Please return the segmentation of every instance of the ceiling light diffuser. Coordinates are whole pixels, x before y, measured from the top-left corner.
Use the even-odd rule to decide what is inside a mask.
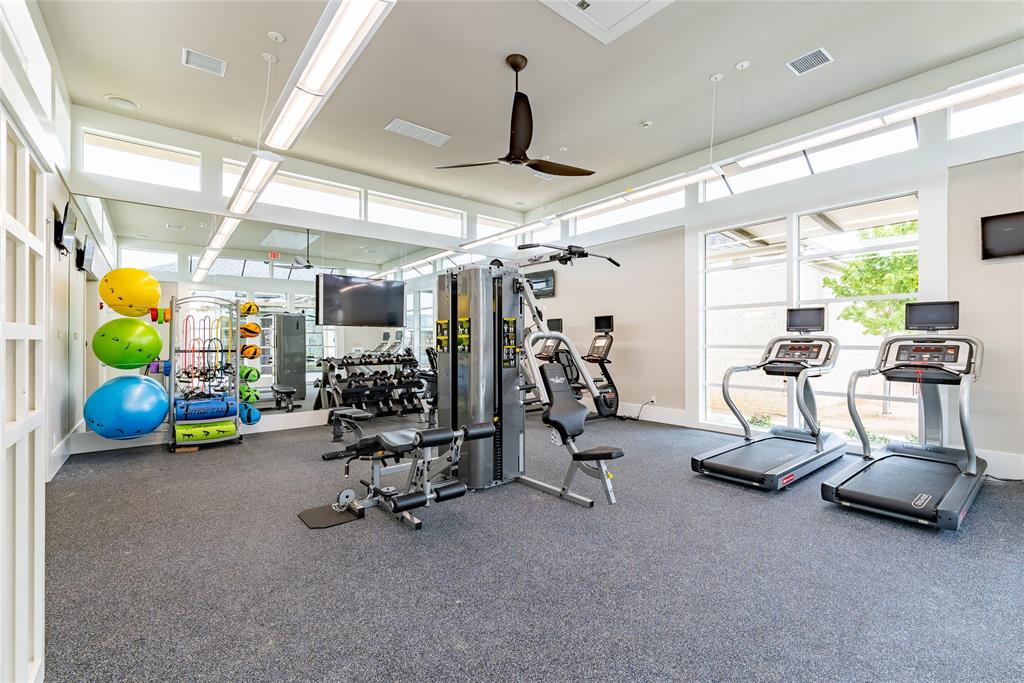
[[[305,129],[355,61],[393,6],[395,0],[329,0],[285,88],[286,97],[278,105],[265,141],[268,146],[278,149],[289,149]]]
[[[322,96],[328,93],[352,63],[381,16],[389,10],[393,3],[377,0],[344,0],[334,11],[328,27],[319,40],[296,85],[306,92]]]
[[[253,153],[243,171],[242,175],[228,204],[228,210],[233,213],[244,214],[248,212],[274,175],[284,158],[272,152],[262,150]]]
[[[234,217],[223,217],[219,226],[210,243],[210,248],[219,250],[224,247],[239,224],[241,219]]]

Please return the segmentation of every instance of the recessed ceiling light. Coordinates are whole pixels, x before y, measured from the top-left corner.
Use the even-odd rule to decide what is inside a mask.
[[[724,74],[720,73],[716,73],[709,76],[708,79],[711,82],[716,83],[722,81],[724,78]]]
[[[568,151],[568,147],[566,146],[562,146],[558,147],[558,149],[559,152],[566,152]]]
[[[241,143],[243,140],[243,138],[239,136],[234,136],[231,138],[233,142],[237,143]]]
[[[263,52],[261,55],[262,59],[267,62],[272,64],[278,62],[278,57],[272,53],[267,52]]]
[[[105,94],[104,98],[114,106],[126,110],[136,110],[140,109],[140,105],[136,102],[128,98],[114,94]]]
[[[640,122],[640,124],[639,124],[641,128],[645,129],[649,128],[653,126],[653,121],[649,120],[645,120]]]
[[[269,31],[267,35],[271,41],[278,43],[285,42],[286,38],[282,33],[275,31]]]
[[[550,155],[543,155],[541,158],[541,159],[546,160],[550,160]]]
[[[751,66],[751,62],[748,60],[743,60],[735,64],[735,68],[740,71],[743,71],[747,69]]]

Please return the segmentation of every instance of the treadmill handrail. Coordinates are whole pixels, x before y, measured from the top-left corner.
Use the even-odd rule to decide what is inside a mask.
[[[805,421],[810,434],[815,437],[816,450],[820,452],[824,449],[821,436],[821,431],[816,417],[806,404],[804,393],[807,382],[810,377],[820,377],[823,373],[821,367],[814,367],[812,368],[806,368],[800,372],[797,378],[796,389],[796,400],[798,408]]]
[[[965,474],[972,477],[977,475],[977,454],[975,448],[972,429],[970,425],[969,404],[971,389],[975,381],[974,374],[964,376],[959,387],[958,408],[958,415],[961,427],[961,432],[964,444],[964,449],[967,454],[967,464]]]
[[[743,430],[745,440],[751,440],[751,428],[749,423],[739,410],[731,396],[730,389],[730,381],[733,374],[740,372],[747,372],[759,369],[763,367],[764,363],[750,365],[734,366],[728,368],[723,378],[722,389],[724,399],[730,410],[740,423]]]
[[[867,459],[872,457],[872,449],[870,444],[870,440],[864,426],[856,406],[856,387],[859,379],[881,373],[877,367],[854,371],[851,375],[848,384],[847,397],[848,409],[856,431],[861,442],[863,451],[863,457]]]

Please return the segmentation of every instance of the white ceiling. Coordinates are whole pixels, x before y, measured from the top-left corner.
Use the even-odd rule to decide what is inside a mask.
[[[150,241],[187,247],[190,253],[196,253],[209,243],[216,221],[213,215],[120,201],[104,200],[105,205],[116,235],[121,239]],[[316,266],[325,261],[331,263],[349,261],[369,264],[375,266],[400,258],[408,260],[411,254],[419,254],[423,248],[394,242],[340,234],[311,231],[310,259]],[[266,254],[270,249],[262,243],[272,230],[282,230],[295,233],[303,237],[298,248],[274,248],[283,254],[300,255],[305,253],[303,229],[249,220],[243,220],[226,245],[229,251],[242,251]],[[173,226],[183,225],[185,229],[167,228]]]
[[[708,74],[722,71],[716,139],[733,138],[1024,36],[1020,2],[948,1],[872,2],[676,2],[606,46],[534,0],[474,2],[400,0],[292,155],[523,211],[706,147],[709,140],[711,96]],[[265,65],[258,54],[274,48],[265,33],[274,29],[287,35],[272,82],[271,107],[323,6],[321,2],[152,2],[49,0],[40,4],[74,103],[120,113],[102,98],[112,92],[137,100],[143,108],[132,116],[224,139],[237,135],[253,142],[266,86]],[[542,181],[524,169],[500,166],[448,171],[433,170],[435,165],[497,158],[506,152],[513,77],[503,58],[512,51],[526,54],[530,62],[519,83],[533,103],[535,131],[531,154],[597,170],[593,177]],[[396,116],[454,136],[444,147],[435,148],[382,130]],[[183,45],[229,61],[224,80],[179,65]],[[785,66],[785,62],[822,45],[837,61],[798,79]],[[742,82],[733,65],[742,59],[753,62]],[[653,127],[640,129],[642,120],[653,120]]]

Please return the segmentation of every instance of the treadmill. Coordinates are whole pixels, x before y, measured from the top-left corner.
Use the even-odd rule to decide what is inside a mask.
[[[849,411],[863,447],[864,459],[822,483],[822,499],[850,507],[942,529],[957,530],[981,487],[987,467],[986,461],[977,457],[969,415],[970,390],[980,373],[984,346],[977,338],[956,334],[937,334],[941,330],[956,330],[959,325],[959,302],[907,303],[906,310],[906,330],[921,330],[927,334],[890,335],[882,344],[874,367],[857,371],[851,377],[848,390]],[[891,442],[873,452],[855,402],[856,386],[859,379],[878,374],[891,382],[911,382],[919,385],[923,437],[921,443]],[[944,446],[943,429],[944,408],[941,391],[942,386],[958,386],[959,419],[964,449]]]
[[[691,467],[696,472],[731,481],[770,490],[781,489],[843,456],[847,445],[845,438],[838,434],[821,430],[818,422],[815,396],[809,380],[831,372],[834,368],[839,350],[838,340],[830,336],[807,334],[824,331],[825,309],[819,308],[787,309],[787,330],[799,335],[778,337],[769,342],[760,362],[754,365],[735,366],[728,369],[723,380],[723,395],[726,403],[743,428],[744,442],[731,444],[691,459]],[[796,402],[806,427],[775,426],[765,434],[752,439],[750,424],[736,406],[730,395],[731,378],[736,373],[760,370],[769,375],[796,379]]]

